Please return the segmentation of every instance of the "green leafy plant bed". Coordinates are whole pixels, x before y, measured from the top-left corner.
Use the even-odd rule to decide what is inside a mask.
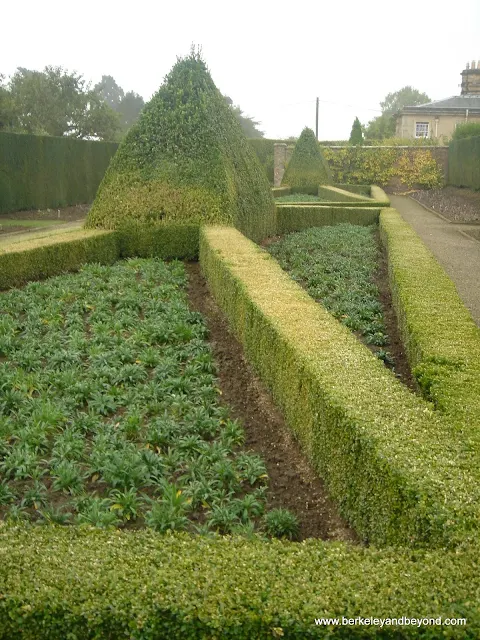
[[[288,235],[278,242],[270,245],[268,249],[295,281],[301,283],[313,298],[318,301],[342,323],[357,334],[374,351],[375,355],[392,367],[394,364],[392,354],[388,351],[389,339],[384,319],[384,312],[375,278],[379,260],[379,250],[375,237],[375,228],[346,224],[319,227]]]
[[[78,274],[61,276],[3,294],[0,321],[0,517],[10,523],[29,521],[37,523],[88,524],[98,526],[137,527],[145,525],[159,531],[172,530],[253,532],[265,512],[266,467],[258,455],[239,450],[244,438],[243,430],[220,404],[215,371],[202,317],[188,308],[185,291],[186,275],[181,262],[165,263],[157,259],[133,259],[111,266],[87,265]]]

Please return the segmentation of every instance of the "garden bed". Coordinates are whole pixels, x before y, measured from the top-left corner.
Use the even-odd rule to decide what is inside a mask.
[[[357,540],[354,534],[339,517],[321,482],[302,456],[265,391],[254,377],[210,297],[196,266],[190,264],[190,297],[195,310],[189,310],[185,298],[186,274],[182,264],[139,259],[117,263],[113,267],[85,266],[78,275],[65,275],[3,294],[0,322],[0,366],[3,388],[0,425],[0,518],[13,523],[88,524],[99,527],[140,528],[146,525],[159,531],[176,530],[205,533],[282,533],[282,516],[276,509],[289,508],[301,525],[298,532],[294,517],[284,533],[287,537]],[[214,354],[205,340],[209,330],[198,311],[208,314]],[[220,362],[219,381],[214,357]]]
[[[281,266],[338,320],[349,328],[387,366],[393,370],[397,377],[411,388],[415,387],[397,325],[388,280],[388,267],[385,253],[381,245],[377,228],[373,226],[359,226],[347,224],[332,226],[321,226],[285,236],[268,245],[268,250],[279,262]]]
[[[444,216],[453,222],[463,222],[467,223],[476,222],[480,222],[480,192],[465,188],[461,188],[452,186],[446,186],[448,187],[416,191],[410,194],[414,199]]]

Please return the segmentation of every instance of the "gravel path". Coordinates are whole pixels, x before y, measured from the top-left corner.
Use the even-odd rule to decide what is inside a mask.
[[[476,323],[480,327],[480,242],[467,234],[470,232],[475,236],[480,226],[451,223],[431,212],[409,197],[390,195],[392,205],[415,230],[443,267],[455,284],[458,292],[463,301],[471,313]]]

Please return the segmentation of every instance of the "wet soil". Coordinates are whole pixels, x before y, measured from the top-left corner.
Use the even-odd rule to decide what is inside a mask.
[[[469,223],[476,222],[480,223],[480,191],[475,191],[470,189],[448,186],[447,187],[427,190],[421,190],[410,193],[411,197],[422,204],[439,213],[452,222],[462,222]]]
[[[268,508],[284,507],[295,513],[300,523],[300,540],[308,538],[320,538],[326,540],[339,540],[359,543],[357,535],[340,516],[323,483],[306,459],[279,411],[275,406],[269,393],[244,357],[243,349],[230,329],[227,320],[210,293],[198,263],[191,262],[186,265],[189,278],[188,294],[191,308],[203,315],[209,330],[209,341],[216,361],[223,402],[230,408],[231,415],[242,423],[246,436],[245,449],[253,450],[261,456],[266,464],[269,477],[269,489],[267,495]]]

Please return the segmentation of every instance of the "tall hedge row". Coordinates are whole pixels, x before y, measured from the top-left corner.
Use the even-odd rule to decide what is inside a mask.
[[[449,146],[448,159],[448,180],[449,184],[461,187],[469,187],[475,189],[480,189],[480,136],[454,140]]]
[[[118,145],[115,143],[79,140],[63,137],[41,136],[11,133],[0,133],[0,214],[20,210],[52,208],[91,202]]]

